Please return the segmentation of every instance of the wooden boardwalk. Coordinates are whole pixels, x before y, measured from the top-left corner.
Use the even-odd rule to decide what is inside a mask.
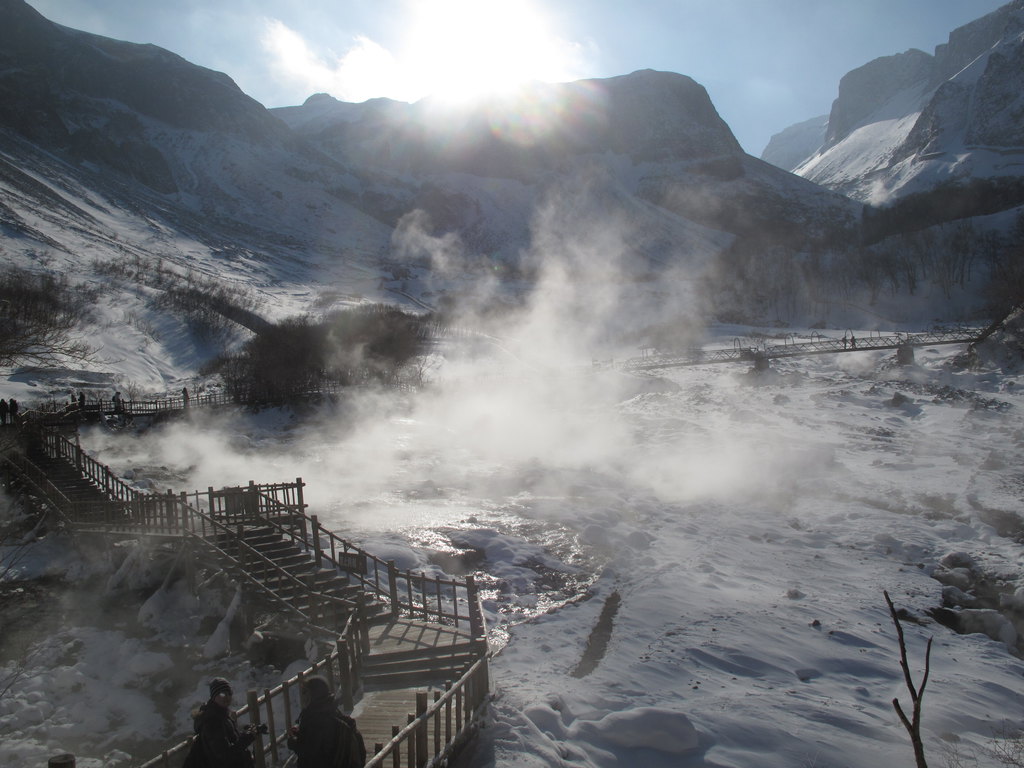
[[[296,688],[307,674],[324,674],[337,691],[343,708],[354,711],[371,756],[366,768],[385,765],[423,766],[430,760],[446,760],[471,734],[489,696],[486,629],[473,577],[460,580],[404,571],[324,529],[305,509],[302,481],[248,485],[190,493],[147,494],[132,488],[58,430],[28,423],[21,429],[20,449],[0,456],[2,463],[54,511],[69,531],[114,537],[177,539],[188,559],[187,574],[204,565],[227,572],[251,598],[257,597],[299,620],[334,649],[306,671],[271,690],[248,692],[246,703],[238,712],[242,722],[268,725],[269,735],[259,737],[254,747],[256,768],[283,765],[288,757],[284,744],[288,726],[295,721]],[[190,737],[141,765],[145,768],[177,768],[190,744]]]

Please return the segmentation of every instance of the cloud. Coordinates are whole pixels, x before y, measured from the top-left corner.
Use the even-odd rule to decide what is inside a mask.
[[[343,55],[326,58],[317,54],[300,34],[279,20],[267,19],[261,43],[272,59],[274,72],[291,87],[299,88],[308,93],[326,92],[341,100],[352,102],[360,102],[371,98],[383,96],[404,100],[413,100],[419,96],[404,85],[399,63],[390,51],[367,37],[357,36],[352,45]]]

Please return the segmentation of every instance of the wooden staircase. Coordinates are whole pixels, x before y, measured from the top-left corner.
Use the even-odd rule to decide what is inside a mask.
[[[0,456],[0,462],[14,469],[38,495],[52,506],[72,532],[120,537],[179,538],[189,555],[228,573],[242,586],[243,595],[257,593],[332,641],[334,649],[305,674],[326,672],[335,681],[347,709],[365,693],[370,707],[360,715],[369,723],[391,718],[391,728],[373,736],[381,751],[369,765],[397,764],[401,755],[421,766],[432,753],[425,736],[428,722],[434,733],[434,757],[441,758],[457,748],[481,712],[489,692],[486,631],[477,588],[471,576],[458,580],[399,570],[393,562],[380,560],[319,525],[316,515],[306,515],[300,477],[293,483],[263,484],[179,494],[149,494],[135,490],[57,431],[44,429],[26,437],[24,454]],[[302,682],[300,676],[262,694],[250,690],[247,704],[237,712],[254,722],[273,722],[272,707],[287,699],[289,688]],[[416,724],[400,725],[408,708],[398,715],[383,704],[388,697],[399,699],[416,688]],[[257,768],[263,768],[287,736],[272,727],[272,738],[255,746]],[[191,740],[185,740],[145,764],[145,768],[169,768],[182,757]],[[435,699],[429,708],[423,687],[433,688]]]

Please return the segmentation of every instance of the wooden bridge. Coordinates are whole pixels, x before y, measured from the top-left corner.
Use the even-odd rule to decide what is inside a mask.
[[[751,362],[765,368],[772,359],[822,354],[849,353],[870,350],[886,350],[909,351],[911,360],[913,348],[949,344],[975,344],[991,333],[991,329],[967,328],[918,333],[871,334],[859,337],[849,334],[839,338],[816,335],[807,340],[797,340],[790,337],[780,340],[765,339],[761,344],[754,346],[735,340],[731,347],[695,348],[673,354],[648,354],[624,361],[622,368],[628,371],[645,371],[665,368],[735,362]]]
[[[298,687],[304,676],[323,674],[337,691],[342,707],[356,716],[371,755],[366,766],[418,766],[444,761],[474,733],[489,696],[486,629],[477,589],[471,575],[462,581],[403,571],[323,528],[316,515],[306,514],[302,480],[182,493],[143,493],[131,487],[80,448],[78,442],[55,429],[28,422],[19,430],[20,450],[8,451],[0,463],[75,534],[147,539],[178,546],[187,579],[202,567],[225,571],[241,589],[244,604],[261,604],[289,617],[330,645],[331,652],[300,674],[271,689],[247,691],[246,704],[238,711],[240,722],[267,725],[267,735],[259,735],[253,747],[257,768],[287,764],[289,752],[283,744],[298,712]],[[193,738],[183,739],[140,768],[169,768],[180,764]]]

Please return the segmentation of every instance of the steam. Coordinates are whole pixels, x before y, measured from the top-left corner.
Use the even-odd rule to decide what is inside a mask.
[[[675,419],[685,419],[689,393],[664,380],[631,376],[592,363],[636,353],[636,341],[647,328],[659,327],[681,344],[692,343],[703,334],[685,253],[654,282],[641,280],[645,255],[636,251],[647,236],[616,203],[605,179],[583,172],[567,187],[556,187],[534,217],[532,246],[519,259],[532,280],[510,286],[493,279],[458,280],[474,264],[456,236],[431,234],[429,217],[419,211],[406,217],[395,232],[395,247],[404,258],[429,258],[434,275],[457,295],[452,324],[483,331],[468,342],[446,342],[434,357],[428,390],[410,395],[383,390],[352,390],[337,405],[290,416],[273,410],[257,416],[232,416],[163,428],[155,441],[144,436],[137,444],[95,433],[85,438],[115,469],[155,488],[199,489],[304,478],[309,509],[340,533],[352,527],[383,530],[469,516],[480,509],[521,505],[525,496],[577,500],[545,506],[549,515],[571,514],[583,489],[625,488],[629,497],[654,497],[675,503],[753,493],[782,498],[790,492],[788,478],[808,464],[808,455],[779,444],[770,425],[743,415],[744,388],[724,373],[721,387],[705,395],[720,401],[719,414],[671,438],[647,431],[638,406],[655,402]],[[612,508],[631,514],[622,498]],[[494,313],[497,303],[512,309]]]

